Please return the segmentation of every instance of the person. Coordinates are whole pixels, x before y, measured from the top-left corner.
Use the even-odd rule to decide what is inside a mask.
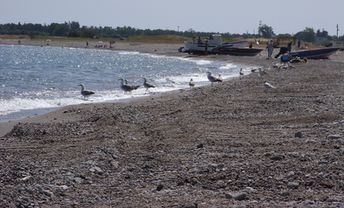
[[[290,53],[292,49],[292,41],[290,41],[287,46],[287,52],[289,52]]]
[[[301,41],[299,39],[297,42],[297,47],[300,48],[301,46]]]
[[[250,48],[254,47],[253,46],[252,42],[250,42],[249,47]]]
[[[267,44],[268,56],[269,57],[266,59],[270,59],[273,53],[273,48],[274,50],[273,45],[273,40],[269,40]]]

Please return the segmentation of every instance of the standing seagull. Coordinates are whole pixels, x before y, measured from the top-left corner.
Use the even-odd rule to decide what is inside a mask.
[[[239,71],[240,79],[242,78],[240,77],[244,75],[242,68],[240,68],[240,73]]]
[[[151,84],[147,83],[147,82],[146,78],[143,78],[144,80],[143,86],[146,88],[146,92],[149,88],[155,88],[155,86]]]
[[[89,91],[85,90],[85,88],[83,84],[79,84],[78,86],[81,86],[81,95],[85,98],[91,95],[96,94],[92,91]]]
[[[195,85],[195,82],[194,84],[192,77],[189,82],[190,89],[191,87],[192,89]]]
[[[211,72],[207,72],[207,77],[209,81],[213,84],[215,82],[222,82],[222,79],[217,78],[211,75]]]
[[[118,79],[121,81],[121,89],[125,92],[132,92],[130,91],[135,90],[139,88],[141,86],[137,85],[129,85],[127,84],[127,80],[125,80],[122,78]]]

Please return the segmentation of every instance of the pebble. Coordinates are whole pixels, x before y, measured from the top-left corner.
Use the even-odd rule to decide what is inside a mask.
[[[288,182],[287,186],[288,188],[297,189],[299,186],[299,182]]]
[[[202,143],[200,144],[199,145],[198,143],[197,148],[203,148],[204,146]]]
[[[296,132],[295,135],[296,138],[303,138],[303,136],[302,132],[298,131],[300,132]]]
[[[156,189],[157,191],[161,191],[163,189],[163,185],[159,184]]]
[[[273,155],[269,158],[272,160],[276,160],[275,161],[279,160],[283,160],[284,159],[284,155],[280,155],[276,154],[277,155]]]
[[[240,193],[231,194],[233,193],[226,194],[226,198],[230,199],[234,199],[240,201],[247,200],[248,198],[248,194],[244,192],[238,192]]]
[[[330,139],[338,139],[342,138],[342,136],[338,134],[334,134],[332,135],[328,135],[327,138]]]
[[[89,169],[92,173],[101,174],[99,175],[103,174],[103,170],[100,168],[96,166],[93,167]]]

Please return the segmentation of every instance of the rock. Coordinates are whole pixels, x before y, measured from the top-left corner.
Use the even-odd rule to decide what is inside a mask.
[[[248,199],[248,194],[244,192],[238,192],[240,193],[231,194],[233,193],[226,194],[226,198],[231,199],[237,200],[239,201],[248,200],[249,198]]]
[[[256,193],[257,191],[257,190],[251,187],[246,187],[243,191],[247,193]]]
[[[112,168],[117,169],[119,168],[119,162],[117,161],[111,161],[110,163],[112,167]]]
[[[330,139],[338,139],[342,138],[342,136],[338,134],[334,134],[332,135],[328,135],[327,138]]]
[[[103,170],[100,168],[96,166],[93,167],[89,169],[92,173],[95,173],[100,175],[103,174]]]
[[[204,146],[202,143],[200,144],[199,145],[198,143],[197,148],[203,148]]]
[[[274,154],[276,155],[273,155],[269,158],[272,160],[278,161],[279,160],[283,160],[285,158],[284,155]]]
[[[295,134],[295,138],[303,138],[303,136],[302,132],[298,131],[300,132],[296,132]]]
[[[288,182],[287,187],[293,189],[297,189],[299,186],[299,182]]]
[[[163,185],[159,184],[156,189],[157,191],[161,191],[163,189]]]

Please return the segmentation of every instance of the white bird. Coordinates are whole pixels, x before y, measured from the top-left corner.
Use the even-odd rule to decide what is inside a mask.
[[[265,88],[268,89],[276,89],[276,87],[266,81],[264,83]]]
[[[212,83],[217,82],[222,82],[222,79],[217,78],[211,75],[211,72],[207,72],[207,76],[208,80]]]
[[[193,88],[195,86],[195,82],[194,84],[193,79],[190,79],[189,84],[190,88]]]
[[[147,83],[147,82],[146,78],[143,78],[144,80],[143,86],[146,88],[146,92],[149,88],[155,88],[155,86],[151,84]]]
[[[89,91],[85,90],[85,88],[83,84],[79,84],[78,86],[81,86],[81,95],[85,98],[91,95],[96,94],[92,91]]]

